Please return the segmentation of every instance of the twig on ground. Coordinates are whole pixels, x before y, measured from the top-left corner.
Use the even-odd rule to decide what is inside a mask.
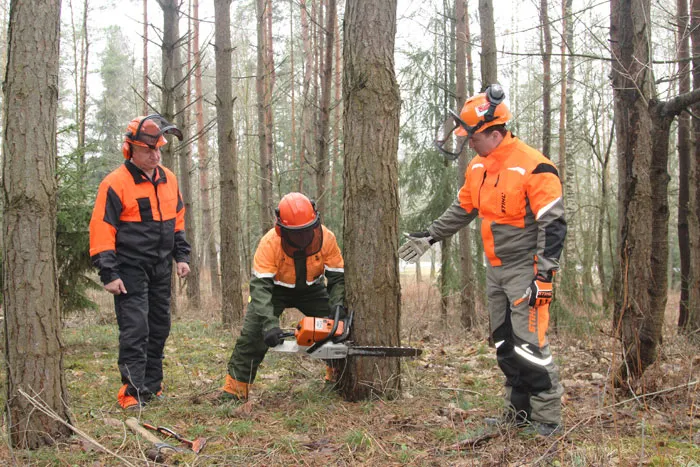
[[[464,392],[480,396],[483,396],[483,394],[478,392],[466,389],[461,388],[443,387],[429,387],[429,386],[425,388],[427,389],[443,391],[453,391]]]
[[[88,441],[105,452],[120,460],[125,465],[134,467],[136,466],[127,460],[104,446],[78,428],[64,420],[42,401],[38,396],[36,397],[31,396],[19,388],[18,393],[24,397],[39,411],[69,428],[80,437]]]
[[[433,452],[451,450],[460,450],[466,448],[471,448],[473,449],[491,439],[498,437],[500,433],[487,433],[480,436],[473,438],[466,439],[453,444],[444,448],[439,448],[437,447],[430,450],[427,452]]]

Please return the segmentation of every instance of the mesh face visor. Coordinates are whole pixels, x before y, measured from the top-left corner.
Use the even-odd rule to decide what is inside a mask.
[[[464,149],[464,146],[475,129],[469,126],[453,111],[448,108],[448,114],[444,122],[438,129],[437,135],[434,144],[443,154],[448,160],[456,160]],[[459,128],[469,136],[461,136],[455,133]]]
[[[175,136],[181,141],[183,138],[183,134],[177,127],[169,122],[159,114],[153,114],[142,119],[135,133],[129,137],[132,141],[143,143],[152,149],[156,149],[162,135],[171,134]]]
[[[293,257],[305,256],[306,257],[311,256],[319,252],[323,243],[323,239],[320,216],[317,216],[315,220],[310,224],[300,227],[293,227],[285,226],[278,222],[277,224],[280,229],[283,249],[288,256]]]

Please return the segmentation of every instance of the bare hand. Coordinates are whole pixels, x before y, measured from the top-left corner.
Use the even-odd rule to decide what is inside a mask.
[[[114,295],[126,294],[127,291],[122,280],[120,278],[112,281],[104,286],[105,290]]]
[[[184,262],[178,262],[177,264],[176,262],[177,269],[177,273],[178,277],[183,278],[187,276],[190,272],[190,268],[188,263]]]

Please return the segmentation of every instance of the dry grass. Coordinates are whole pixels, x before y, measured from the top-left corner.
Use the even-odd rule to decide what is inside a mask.
[[[449,312],[449,324],[439,322],[439,293],[432,287],[408,277],[403,287],[402,343],[424,348],[421,358],[403,361],[401,399],[390,401],[380,399],[348,404],[322,383],[324,364],[313,359],[270,353],[261,367],[250,402],[242,406],[231,404],[219,405],[212,400],[224,378],[227,361],[237,333],[219,327],[216,303],[204,303],[201,310],[189,310],[183,300],[166,349],[165,369],[167,401],[152,405],[140,415],[142,420],[171,427],[190,438],[205,436],[210,441],[201,455],[179,454],[167,461],[181,465],[438,466],[559,465],[567,466],[648,465],[699,465],[700,421],[698,386],[700,359],[697,348],[675,333],[674,318],[678,303],[670,303],[661,359],[634,388],[635,396],[611,389],[608,376],[620,358],[614,356],[608,318],[596,318],[584,332],[578,323],[591,311],[579,310],[577,320],[560,320],[552,344],[566,390],[564,409],[567,432],[556,439],[537,438],[517,431],[506,431],[476,444],[468,443],[484,434],[482,417],[499,411],[503,379],[495,360],[495,350],[488,347],[486,318],[482,316],[476,331],[461,330],[456,310]],[[116,366],[117,332],[110,299],[102,294],[100,314],[70,318],[64,330],[66,378],[75,425],[101,444],[137,465],[145,465],[148,445],[120,426],[111,426],[109,419],[127,419],[114,400],[120,384]],[[118,465],[122,462],[77,437],[35,452],[10,451],[7,446],[0,448],[0,462],[22,465]],[[290,326],[298,315],[288,311],[283,322]]]

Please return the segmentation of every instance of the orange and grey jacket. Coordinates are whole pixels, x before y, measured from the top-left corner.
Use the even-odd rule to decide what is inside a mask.
[[[564,217],[561,182],[555,165],[538,151],[508,133],[500,145],[485,157],[477,156],[470,161],[465,173],[465,182],[459,192],[457,200],[428,228],[430,235],[438,241],[451,236],[478,216],[482,219],[481,231],[486,256],[492,266],[499,266],[511,259],[536,255],[538,272],[557,271],[567,229]]]
[[[254,256],[252,276],[250,283],[250,305],[255,307],[258,314],[263,317],[263,333],[279,325],[279,319],[274,316],[272,297],[275,286],[298,290],[301,294],[306,288],[323,283],[324,277],[328,280],[326,285],[330,299],[329,303],[332,310],[334,306],[343,304],[345,297],[344,272],[344,261],[333,232],[322,225],[322,245],[320,251],[306,258],[293,258],[284,253],[281,237],[271,228],[260,240]]]
[[[184,205],[175,175],[165,167],[157,166],[153,181],[149,180],[144,173],[127,159],[124,164],[106,176],[99,187],[90,223],[90,253],[93,264],[99,268],[101,281],[105,284],[119,278],[118,267],[119,263],[136,264],[153,264],[172,255],[177,262],[189,262],[190,246],[185,238]]]

